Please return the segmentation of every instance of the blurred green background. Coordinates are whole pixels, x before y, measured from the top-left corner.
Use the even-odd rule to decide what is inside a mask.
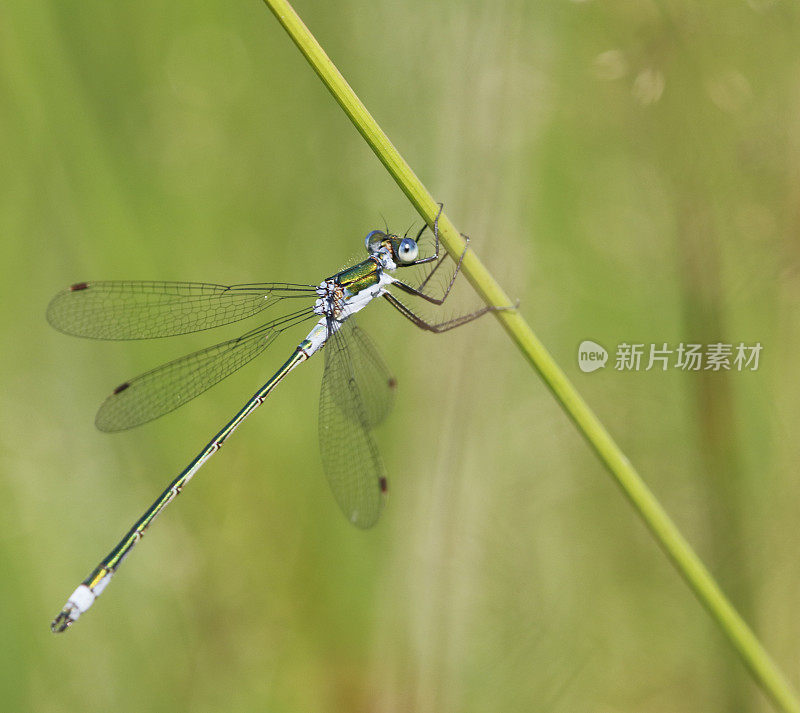
[[[417,216],[261,2],[123,3],[32,0],[0,4],[0,181],[2,396],[0,403],[0,700],[7,711],[767,711],[766,701],[544,387],[491,318],[440,337],[419,332],[383,303],[362,317],[401,385],[394,413],[377,434],[391,477],[391,496],[379,526],[365,534],[348,525],[327,490],[316,449],[316,407],[322,359],[298,370],[207,466],[141,545],[96,607],[67,634],[56,638],[47,627],[67,596],[186,462],[284,359],[300,331],[182,411],[131,432],[109,437],[93,430],[93,412],[114,384],[239,329],[148,343],[87,343],[55,333],[43,318],[49,297],[70,282],[95,279],[318,282],[360,251],[365,232],[384,223],[404,231]],[[795,2],[693,2],[347,1],[298,0],[296,8],[384,128],[521,308],[794,683],[800,683],[798,412],[798,300],[800,292],[800,25]],[[618,343],[757,342],[764,345],[759,371],[722,373],[578,371],[577,344],[591,338],[613,352]],[[465,289],[459,304],[471,308],[476,298]]]

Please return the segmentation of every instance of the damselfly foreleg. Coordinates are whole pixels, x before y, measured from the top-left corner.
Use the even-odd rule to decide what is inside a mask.
[[[438,230],[438,222],[443,209],[443,204],[439,202],[439,210],[435,218],[432,231],[434,235],[434,255],[417,260],[412,265],[421,265],[435,260],[436,264],[427,274],[419,285],[415,287],[403,281],[395,280],[394,284],[400,289],[407,293],[421,298],[433,304],[440,305],[446,300],[460,271],[462,263],[469,246],[470,237],[461,233],[466,242],[464,249],[456,262],[456,266],[441,296],[437,297],[431,294],[426,288],[429,282],[449,256],[447,252],[440,257]],[[424,225],[417,234],[416,238],[418,242],[427,225]]]
[[[425,291],[426,285],[438,269],[449,256],[446,254],[440,259],[418,287],[414,287],[402,281],[394,279],[393,284],[408,294],[419,297],[438,306],[444,303],[451,291],[460,270],[468,245],[466,245],[460,256],[455,269],[441,297],[435,297]],[[469,237],[463,236],[469,243]]]

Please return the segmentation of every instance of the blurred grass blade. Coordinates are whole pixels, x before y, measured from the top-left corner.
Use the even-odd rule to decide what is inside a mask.
[[[662,548],[738,652],[755,679],[780,710],[800,713],[800,702],[777,666],[721,590],[719,586],[613,439],[573,386],[517,310],[507,310],[494,313],[508,334],[539,374],[614,478]],[[284,0],[264,0],[339,104],[423,218],[431,225],[438,209],[436,202],[378,125],[288,2]],[[488,305],[511,305],[509,298],[471,249],[464,256],[462,272]],[[439,220],[440,239],[451,256],[457,259],[466,246],[463,239],[446,215],[442,214]]]

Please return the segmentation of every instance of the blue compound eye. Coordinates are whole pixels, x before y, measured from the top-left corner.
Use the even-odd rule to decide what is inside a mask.
[[[418,253],[418,248],[417,244],[413,239],[407,238],[403,238],[400,242],[397,249],[397,257],[400,262],[406,264],[412,263],[417,259]]]
[[[378,230],[374,230],[367,234],[365,241],[365,246],[369,252],[374,252],[377,245],[378,245],[386,238],[386,234],[382,231]]]

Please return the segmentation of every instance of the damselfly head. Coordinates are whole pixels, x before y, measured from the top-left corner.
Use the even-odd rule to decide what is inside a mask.
[[[419,251],[416,241],[410,238],[389,234],[379,230],[373,230],[366,236],[365,243],[368,252],[372,255],[388,254],[394,262],[401,266],[413,264],[417,259]]]

